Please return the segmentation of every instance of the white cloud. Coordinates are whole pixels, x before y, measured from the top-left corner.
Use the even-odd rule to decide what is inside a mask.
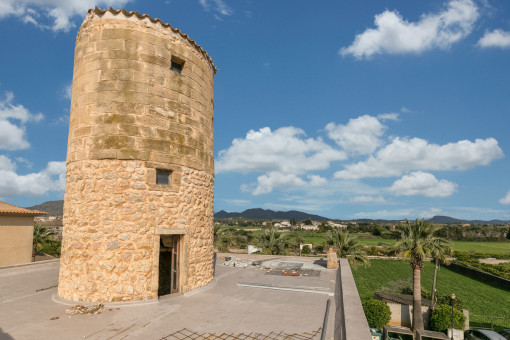
[[[399,114],[397,113],[383,113],[385,114],[381,114],[377,115],[377,118],[381,120],[389,120],[398,121]]]
[[[344,56],[351,55],[358,59],[368,58],[376,54],[388,53],[393,54],[418,53],[435,48],[447,48],[470,34],[479,15],[477,5],[471,0],[450,0],[444,10],[438,13],[423,14],[417,22],[406,21],[397,11],[391,11],[387,10],[375,16],[374,23],[377,28],[370,28],[355,37],[354,41],[350,46],[340,49],[339,53]]]
[[[483,37],[478,41],[477,45],[482,48],[493,47],[506,48],[510,48],[510,32],[499,29],[495,29],[493,32],[486,31]]]
[[[334,149],[320,139],[306,138],[303,130],[291,126],[283,127],[273,131],[268,127],[262,128],[258,131],[250,130],[244,139],[238,138],[234,139],[230,147],[219,152],[215,167],[217,173],[233,171],[243,173],[252,172],[275,172],[295,174],[303,174],[312,170],[321,170],[329,168],[331,162],[346,159],[346,153]]]
[[[243,173],[254,172],[263,172],[264,174],[258,176],[256,184],[243,184],[240,189],[244,192],[250,192],[255,195],[270,193],[275,188],[317,186],[326,184],[327,180],[320,176],[308,173],[312,171],[329,169],[331,162],[346,159],[345,152],[334,149],[319,138],[306,138],[303,130],[293,127],[282,127],[272,132],[268,126],[257,131],[250,130],[244,139],[234,139],[231,146],[227,149],[220,151],[215,165],[216,173],[229,172],[239,172]]]
[[[367,154],[372,153],[376,148],[382,144],[380,137],[386,128],[377,118],[369,115],[364,115],[354,119],[350,119],[346,125],[331,123],[327,124],[325,128],[328,133],[329,138],[333,139],[335,142],[345,150],[352,153]],[[394,115],[389,116],[385,115],[383,119],[391,119],[395,117]]]
[[[75,15],[83,19],[88,9],[96,7],[107,7],[122,8],[131,0],[105,0],[101,1],[89,0],[0,0],[0,19],[10,16],[15,16],[25,23],[30,23],[40,28],[49,28],[54,31],[62,31],[66,32],[71,28],[76,26],[72,19]],[[41,20],[41,17],[51,20],[53,22],[48,25]]]
[[[37,173],[32,173],[24,175],[20,175],[16,173],[16,164],[4,155],[0,155],[0,199],[8,198],[25,195],[28,196],[40,196],[50,191],[63,191],[65,187],[65,173],[66,167],[65,162],[49,162],[44,170]]]
[[[327,184],[327,179],[317,175],[312,175],[308,176],[309,181],[306,181],[300,177],[294,174],[289,173],[273,172],[269,172],[269,173],[262,175],[257,178],[257,186],[252,190],[246,188],[245,190],[251,191],[253,195],[257,195],[270,193],[275,188],[282,188],[289,187],[293,188],[311,186],[311,187],[320,186]]]
[[[384,197],[380,196],[375,196],[363,195],[359,195],[361,196],[356,196],[350,199],[350,202],[355,203],[386,203],[386,201]]]
[[[508,191],[505,197],[499,200],[499,203],[504,204],[510,204],[510,191]]]
[[[211,7],[211,3],[212,4],[213,10],[224,16],[229,16],[233,14],[233,10],[222,0],[199,0],[200,5],[202,6],[204,10],[209,11]],[[217,19],[221,20],[221,18],[217,16],[216,15]]]
[[[63,90],[63,95],[65,99],[71,100],[72,94],[72,83],[71,83],[67,85],[66,85]]]
[[[457,185],[446,180],[437,180],[435,176],[429,173],[418,171],[402,177],[402,178],[395,181],[389,190],[393,192],[398,196],[412,196],[421,195],[429,197],[445,197],[449,196],[455,192]]]
[[[30,121],[39,122],[43,117],[41,113],[35,114],[30,113],[23,105],[16,105],[12,104],[14,97],[13,92],[6,92],[4,100],[0,99],[0,149],[9,150],[19,150],[28,148],[30,145],[25,138],[25,124]],[[18,122],[14,124],[13,120]]]
[[[222,199],[223,201],[233,205],[237,205],[244,206],[248,205],[252,202],[251,201],[243,199]]]
[[[417,170],[466,170],[477,166],[488,165],[494,160],[504,157],[502,151],[494,138],[478,139],[473,142],[466,140],[450,143],[444,145],[430,144],[425,140],[418,138],[409,139],[396,137],[392,142],[379,150],[364,161],[348,165],[342,170],[335,173],[335,178],[356,179],[370,177],[386,177],[401,176],[403,172]]]

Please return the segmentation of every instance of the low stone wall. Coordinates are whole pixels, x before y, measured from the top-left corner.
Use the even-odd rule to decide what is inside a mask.
[[[510,291],[510,280],[505,279],[495,275],[473,268],[467,266],[460,263],[456,263],[452,262],[451,264],[444,265],[449,269],[458,273],[465,275],[483,282],[490,285]]]
[[[335,340],[355,340],[370,339],[371,337],[368,323],[365,316],[357,289],[350,266],[347,259],[340,259],[337,271],[335,298],[336,305],[335,318]]]

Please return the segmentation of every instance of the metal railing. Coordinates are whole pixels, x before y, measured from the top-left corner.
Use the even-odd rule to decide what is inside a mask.
[[[470,314],[469,317],[470,328],[483,328],[490,329],[498,331],[505,328],[510,328],[510,315],[486,315]]]

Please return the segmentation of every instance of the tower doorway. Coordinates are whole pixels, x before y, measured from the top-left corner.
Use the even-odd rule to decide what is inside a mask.
[[[179,245],[180,235],[161,235],[160,242],[159,265],[159,272],[158,295],[159,296],[175,293],[179,292]]]

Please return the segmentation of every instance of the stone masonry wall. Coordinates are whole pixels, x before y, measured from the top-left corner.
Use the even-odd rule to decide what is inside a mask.
[[[204,285],[212,280],[214,172],[213,91],[214,66],[205,52],[181,32],[147,16],[132,12],[90,10],[77,35],[68,145],[63,239],[58,294],[63,298],[78,301],[122,301],[157,299],[160,234],[181,234],[179,291],[184,292]],[[156,184],[156,170],[170,171],[170,186]],[[181,73],[170,70],[171,60],[185,63]]]
[[[67,172],[64,241],[62,248],[61,270],[59,288],[59,296],[76,301],[115,301],[157,299],[157,258],[159,254],[154,243],[160,241],[155,229],[187,228],[187,233],[183,236],[181,266],[181,291],[187,291],[208,283],[212,278],[212,230],[209,225],[212,219],[213,179],[210,174],[187,168],[183,168],[180,190],[176,192],[152,190],[147,182],[149,169],[140,161],[102,160],[93,160],[71,163],[68,167]]]

